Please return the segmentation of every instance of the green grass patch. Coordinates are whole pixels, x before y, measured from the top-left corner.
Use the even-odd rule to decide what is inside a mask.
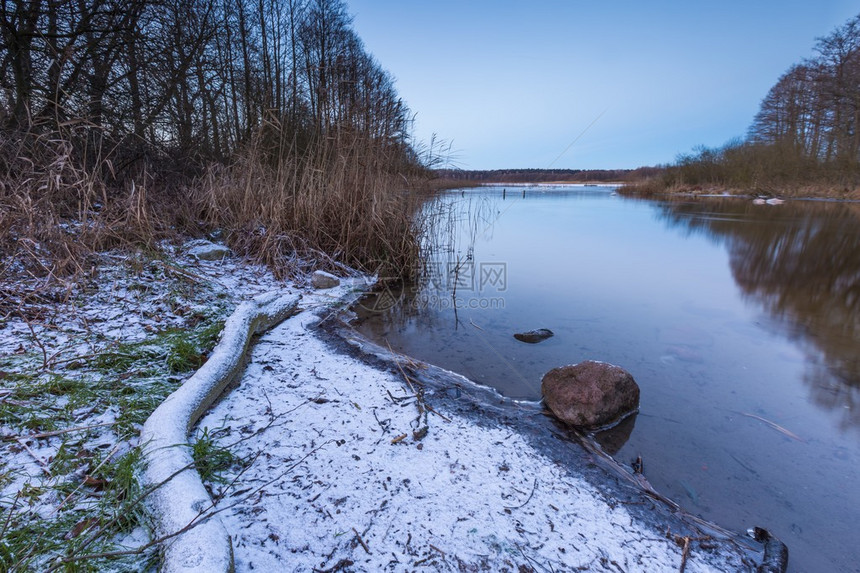
[[[135,343],[121,344],[99,353],[91,359],[91,368],[107,372],[124,373],[138,369],[147,369],[162,361],[170,373],[176,374],[199,368],[216,344],[224,322],[210,318],[199,323],[194,329],[171,329],[163,331],[146,340]]]
[[[222,473],[235,464],[238,460],[229,450],[220,446],[217,442],[217,431],[210,433],[209,428],[205,428],[192,444],[192,456],[197,470],[204,482],[217,483],[227,483],[227,480],[222,477]]]
[[[156,548],[143,554],[110,559],[79,557],[123,549],[116,544],[121,535],[147,523],[145,509],[139,501],[142,491],[136,479],[142,462],[139,447],[113,461],[104,459],[110,450],[89,451],[85,446],[97,429],[58,435],[59,444],[47,458],[47,473],[21,487],[13,499],[0,499],[0,524],[7,523],[0,538],[0,571],[43,571],[55,565],[60,572],[83,572],[111,570],[141,570],[157,562]],[[137,435],[140,426],[161,402],[181,384],[187,373],[199,367],[214,347],[224,322],[210,317],[188,330],[176,329],[159,333],[139,342],[116,345],[88,359],[84,368],[54,372],[38,372],[38,356],[20,355],[3,360],[3,386],[9,390],[0,404],[0,422],[22,436],[86,425],[86,417],[114,409],[117,419],[111,429],[120,442]],[[234,461],[228,451],[218,448],[207,431],[194,447],[202,471],[213,481]],[[68,498],[55,515],[37,509],[46,503],[55,507]],[[4,466],[0,484],[12,484],[12,474]],[[15,442],[5,446],[23,452]]]
[[[128,290],[132,305],[138,295],[147,308],[168,308],[174,317],[165,323],[175,324],[178,316],[186,326],[169,328],[132,342],[111,341],[97,330],[62,332],[56,338],[71,347],[96,347],[96,352],[62,356],[46,365],[41,348],[0,357],[0,423],[13,438],[24,438],[26,443],[13,439],[0,442],[0,573],[8,571],[101,571],[105,570],[136,571],[154,567],[158,552],[154,548],[142,554],[106,559],[86,556],[124,549],[118,545],[124,534],[147,524],[141,488],[136,479],[142,465],[140,449],[132,446],[142,424],[163,400],[209,357],[220,336],[229,297],[206,284],[181,278],[167,284],[167,294],[160,295],[154,281],[172,280],[161,273],[162,265],[140,261],[137,281]],[[231,454],[217,445],[214,435],[207,430],[194,443],[195,461],[209,480],[218,483],[220,474],[235,462]],[[49,356],[58,349],[51,347],[52,335],[41,338]],[[37,437],[33,434],[54,431],[60,434]],[[159,299],[155,306],[142,298]],[[110,426],[86,427],[111,421]]]
[[[167,365],[171,373],[179,373],[192,370],[200,367],[203,363],[205,359],[194,340],[180,336],[175,338],[170,345],[167,357]]]
[[[60,572],[94,572],[108,570],[145,570],[142,561],[151,563],[158,555],[154,548],[141,556],[132,555],[109,558],[89,557],[104,552],[122,550],[115,541],[118,536],[145,522],[145,509],[141,501],[142,489],[136,477],[142,469],[142,454],[140,448],[134,448],[116,460],[103,463],[95,456],[91,463],[101,468],[82,484],[52,483],[41,486],[24,485],[15,500],[0,503],[0,519],[6,524],[0,544],[0,571],[43,571],[53,566]],[[45,519],[34,508],[49,491],[67,501],[54,516]]]

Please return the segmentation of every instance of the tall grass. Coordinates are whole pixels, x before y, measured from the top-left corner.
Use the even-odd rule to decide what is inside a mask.
[[[688,192],[733,190],[742,192],[789,196],[822,196],[840,198],[860,198],[860,164],[833,161],[829,162],[805,156],[795,147],[786,143],[754,143],[736,140],[720,148],[697,148],[693,153],[679,156],[675,163],[645,177],[640,178],[624,188],[624,192],[645,195],[681,191]]]
[[[168,189],[163,187],[155,194],[152,188],[155,180],[145,167],[118,173],[114,166],[115,152],[101,150],[94,139],[73,133],[44,133],[0,131],[0,279],[27,276],[58,281],[85,274],[90,270],[95,252],[120,246],[151,246],[158,240],[173,235],[178,223],[184,220]]]
[[[422,200],[419,188],[426,179],[426,172],[416,164],[403,163],[402,150],[386,146],[363,135],[341,133],[298,153],[289,144],[273,152],[266,147],[262,137],[255,138],[229,167],[213,166],[193,187],[194,197],[207,227],[224,229],[230,246],[237,251],[267,265],[283,276],[305,271],[310,267],[335,267],[343,265],[386,276],[408,276],[416,266],[420,228],[416,215]]]
[[[184,233],[196,236],[219,229],[234,250],[252,260],[269,265],[281,277],[296,277],[312,268],[345,266],[388,276],[408,276],[416,266],[420,225],[415,216],[421,201],[419,190],[429,174],[401,143],[375,140],[366,135],[343,132],[319,141],[303,142],[301,151],[275,125],[259,130],[228,164],[210,162],[194,176],[155,166],[155,161],[138,161],[133,169],[115,167],[121,153],[79,143],[94,140],[71,133],[37,135],[0,132],[0,279],[31,277],[48,284],[89,276],[98,251],[115,248],[155,248],[158,241]],[[0,280],[0,304],[4,297]]]

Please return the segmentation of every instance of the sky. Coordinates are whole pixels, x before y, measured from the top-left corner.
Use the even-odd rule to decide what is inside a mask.
[[[368,51],[394,76],[398,92],[415,114],[414,138],[426,146],[433,136],[451,146],[451,166],[465,169],[544,168],[595,169],[629,168],[668,163],[699,145],[718,146],[745,134],[765,94],[791,65],[812,56],[815,41],[860,12],[857,1],[829,0],[614,1],[546,0],[346,0],[356,28]]]

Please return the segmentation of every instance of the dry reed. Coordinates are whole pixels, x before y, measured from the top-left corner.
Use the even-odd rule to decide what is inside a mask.
[[[238,153],[230,165],[211,163],[196,178],[156,171],[146,161],[119,174],[114,166],[117,150],[104,151],[95,145],[76,146],[73,142],[92,141],[75,133],[37,135],[0,133],[0,307],[16,288],[15,283],[23,277],[48,289],[71,285],[92,274],[98,252],[109,249],[156,249],[159,241],[183,234],[198,235],[220,229],[229,245],[238,253],[272,268],[279,276],[297,278],[313,268],[344,269],[353,268],[383,276],[409,276],[416,266],[420,227],[415,215],[422,199],[414,188],[426,179],[426,170],[405,160],[404,148],[372,140],[365,136],[345,133],[308,146],[300,153],[288,145],[270,148],[272,128],[261,131]]]
[[[344,265],[382,276],[408,276],[416,266],[420,228],[415,216],[422,199],[414,183],[424,181],[422,170],[397,169],[398,153],[359,135],[341,134],[298,156],[290,147],[279,150],[273,161],[258,138],[245,148],[234,164],[226,168],[214,165],[194,186],[194,198],[208,227],[224,229],[230,246],[237,251],[267,265],[283,276],[306,272],[311,267],[340,267]]]

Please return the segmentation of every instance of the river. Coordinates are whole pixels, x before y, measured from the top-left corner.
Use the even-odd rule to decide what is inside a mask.
[[[653,201],[624,198],[606,186],[506,186],[447,192],[428,203],[422,279],[410,289],[387,287],[359,305],[361,331],[399,351],[457,372],[515,399],[538,400],[542,375],[552,368],[589,359],[608,361],[631,371],[641,388],[640,412],[616,428],[596,436],[607,452],[626,465],[641,455],[647,478],[658,491],[680,503],[689,512],[739,532],[755,525],[768,529],[790,547],[790,572],[860,571],[860,547],[856,543],[860,485],[860,205],[817,201],[756,205],[750,199],[723,197]],[[548,327],[555,336],[536,345],[514,340],[513,333]]]

